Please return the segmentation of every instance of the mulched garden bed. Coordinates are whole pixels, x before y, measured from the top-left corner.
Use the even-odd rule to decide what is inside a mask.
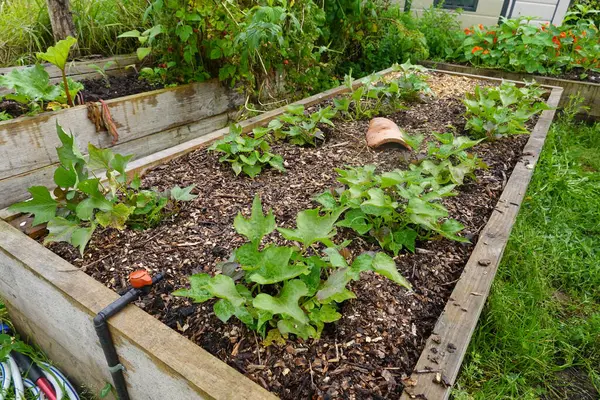
[[[477,171],[478,181],[460,186],[459,196],[446,198],[444,203],[452,216],[467,226],[464,233],[474,244],[464,244],[442,239],[418,244],[416,254],[402,254],[395,259],[401,272],[412,284],[415,292],[409,292],[386,279],[369,272],[351,286],[358,298],[345,302],[341,308],[342,319],[326,327],[320,341],[291,339],[282,347],[264,347],[257,336],[234,318],[225,325],[212,314],[212,303],[193,304],[187,299],[173,297],[170,292],[187,285],[188,275],[200,272],[213,272],[217,263],[228,258],[232,250],[245,242],[233,229],[233,219],[239,211],[248,215],[254,194],[259,194],[265,208],[272,208],[280,226],[294,227],[297,211],[316,206],[310,199],[317,194],[337,185],[335,168],[376,163],[379,172],[403,167],[419,156],[400,149],[374,151],[366,147],[365,136],[369,121],[346,122],[336,121],[335,128],[327,130],[327,141],[320,147],[300,148],[285,144],[274,144],[273,152],[283,155],[287,171],[285,175],[269,169],[254,180],[244,177],[235,177],[229,165],[219,164],[217,156],[201,149],[153,169],[143,179],[143,185],[162,189],[195,183],[198,198],[186,205],[179,215],[150,230],[120,232],[108,229],[93,236],[84,259],[68,244],[51,244],[50,249],[109,287],[118,291],[125,287],[127,275],[134,269],[145,268],[152,272],[165,271],[168,277],[137,305],[283,399],[338,398],[365,399],[398,398],[403,388],[403,379],[409,376],[455,284],[521,153],[528,136],[515,136],[479,145],[473,149],[488,165],[490,169]],[[432,131],[443,132],[453,127],[460,135],[464,129],[464,107],[461,102],[465,92],[473,89],[476,83],[491,84],[457,76],[435,74],[429,82],[438,97],[426,103],[410,105],[410,109],[388,116],[409,133],[424,133],[430,140]],[[349,248],[354,256],[368,250],[377,250],[377,246],[362,239],[355,239]],[[335,242],[351,237],[349,232],[340,229]],[[272,240],[283,241],[275,232]]]
[[[101,100],[106,100],[155,90],[161,88],[161,86],[152,85],[145,80],[141,80],[135,75],[125,75],[123,76],[108,76],[108,82],[103,79],[88,79],[80,81],[84,85],[84,89],[80,92],[83,97],[83,102],[93,102]],[[0,100],[0,112],[5,111],[14,118],[18,117],[27,113],[28,109],[26,105],[10,100]]]

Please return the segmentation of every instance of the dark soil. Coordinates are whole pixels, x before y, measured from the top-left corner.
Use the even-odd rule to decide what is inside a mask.
[[[83,96],[84,102],[106,100],[131,95],[154,90],[159,89],[160,87],[152,85],[146,81],[138,79],[136,75],[127,75],[123,76],[109,76],[109,84],[103,79],[89,79],[80,81],[84,86],[84,90],[81,92]]]
[[[255,381],[285,399],[336,398],[365,399],[398,398],[403,388],[403,381],[411,372],[457,280],[521,153],[528,136],[515,136],[477,146],[474,150],[488,165],[490,169],[477,171],[477,181],[462,185],[458,196],[447,198],[445,204],[451,215],[466,226],[464,234],[474,244],[463,244],[442,239],[419,243],[415,254],[402,254],[395,259],[400,271],[413,285],[415,292],[410,292],[373,273],[366,273],[351,288],[358,298],[345,302],[341,308],[342,319],[326,328],[320,341],[291,338],[283,347],[263,347],[256,335],[234,319],[225,325],[212,314],[212,303],[193,304],[187,299],[173,297],[170,292],[187,285],[187,276],[203,271],[211,273],[218,262],[227,259],[232,250],[245,242],[233,229],[233,219],[238,212],[248,214],[254,195],[259,194],[265,208],[272,208],[280,226],[294,227],[297,211],[316,206],[310,199],[316,194],[337,185],[335,168],[347,165],[377,164],[379,172],[405,166],[408,161],[418,156],[399,149],[374,151],[366,147],[364,137],[369,121],[347,122],[336,121],[336,127],[327,131],[327,141],[318,148],[303,148],[282,144],[274,145],[273,151],[284,156],[287,174],[268,170],[255,179],[235,177],[229,166],[219,163],[216,155],[199,150],[153,169],[143,179],[144,186],[164,189],[177,185],[196,184],[197,199],[188,204],[179,214],[154,229],[143,231],[127,231],[106,230],[94,235],[84,258],[68,244],[52,244],[51,249],[109,287],[118,290],[125,288],[127,275],[134,269],[145,268],[152,273],[164,271],[167,277],[152,293],[136,304]],[[462,96],[476,81],[439,74],[431,85],[440,96],[428,103],[415,105],[389,117],[410,133],[423,132],[430,140],[432,131],[443,132],[453,125],[459,134],[464,129]],[[355,239],[349,247],[353,255],[379,248],[370,241]],[[337,235],[336,242],[352,236],[342,229]],[[283,239],[274,234],[271,239],[278,241]]]
[[[575,69],[565,73],[556,78],[587,82],[596,83],[600,84],[600,72],[594,71],[585,71],[582,69]]]
[[[106,100],[145,92],[160,89],[160,86],[151,85],[147,81],[138,79],[136,75],[126,75],[124,76],[112,76],[108,77],[108,83],[103,79],[88,79],[80,81],[84,85],[84,89],[80,93],[83,98],[76,99],[76,104],[82,104],[86,102],[93,102],[101,100]],[[28,112],[28,108],[21,104],[10,100],[0,101],[0,112],[4,111],[14,118],[21,116]]]

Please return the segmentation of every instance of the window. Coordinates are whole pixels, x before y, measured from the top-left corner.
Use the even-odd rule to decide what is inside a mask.
[[[443,2],[443,8],[450,9],[454,9],[461,8],[466,11],[471,11],[473,12],[477,10],[478,0],[434,0],[434,4],[437,5]]]

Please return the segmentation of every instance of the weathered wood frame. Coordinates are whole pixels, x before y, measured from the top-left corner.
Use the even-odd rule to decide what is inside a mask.
[[[111,380],[91,322],[95,313],[117,298],[117,294],[4,221],[0,219],[0,294],[6,301],[10,315],[19,332],[32,339],[45,350],[52,359],[77,381],[84,382],[95,391]],[[268,399],[274,396],[239,373],[135,306],[129,306],[109,323],[123,364],[127,367],[126,376],[132,399],[161,399],[168,398],[187,399],[238,399],[242,392],[245,399]],[[446,353],[436,366],[447,383],[454,384],[472,332],[485,301],[492,281],[555,112],[551,110],[542,114],[524,150],[523,157],[514,169],[495,211],[483,231],[472,255],[435,329],[436,336],[429,339],[416,369],[428,367],[427,355],[433,344],[439,348],[452,342],[456,351]],[[128,173],[142,173],[147,169],[205,146],[226,134],[226,128],[137,160],[130,164]],[[426,393],[429,400],[447,398],[450,388],[444,385],[433,384],[431,373],[424,376],[415,373],[416,386],[406,389],[403,399],[419,393]],[[263,125],[285,111],[283,107],[240,123],[245,131]],[[348,89],[341,87],[296,102],[308,106],[336,96]],[[554,108],[560,100],[562,88],[553,88],[547,103]],[[15,216],[3,210],[0,216],[8,221]],[[497,79],[454,73],[449,73],[481,79]],[[478,263],[483,257],[487,259],[483,268]]]
[[[27,187],[39,185],[51,185],[58,160],[55,149],[61,145],[56,132],[56,123],[60,124],[68,131],[72,131],[81,150],[85,155],[88,142],[100,148],[112,147],[116,152],[143,157],[211,132],[227,125],[230,115],[242,102],[241,96],[221,86],[217,80],[158,90],[105,101],[119,134],[118,142],[113,146],[111,136],[106,132],[97,132],[94,124],[88,117],[87,106],[78,106],[68,109],[0,122],[0,209],[28,197]]]
[[[534,80],[542,85],[557,87],[562,87],[564,91],[558,107],[563,107],[568,104],[571,95],[579,95],[584,99],[583,106],[590,107],[585,116],[595,119],[600,119],[600,84],[591,82],[562,79],[548,76],[542,76],[509,72],[498,69],[480,68],[469,66],[440,62],[424,61],[422,64],[440,71],[444,71],[491,77],[522,82],[524,79],[528,81]]]

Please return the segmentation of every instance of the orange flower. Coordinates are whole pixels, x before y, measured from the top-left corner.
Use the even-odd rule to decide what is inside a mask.
[[[585,37],[587,33],[586,31],[582,31],[581,34],[582,37]]]
[[[496,31],[488,31],[487,34],[490,35],[495,35],[496,33]]]
[[[554,43],[560,48],[561,46],[560,39],[556,36],[555,35],[552,39],[553,43]]]
[[[483,50],[483,48],[479,46],[474,46],[472,50],[472,54],[474,54],[479,51]]]
[[[484,56],[485,55],[489,54],[489,50],[487,49],[483,51]]]
[[[566,32],[561,32],[560,34],[560,38],[566,38],[567,34]]]
[[[546,31],[546,25],[542,25],[541,28],[542,31]]]
[[[579,45],[575,47],[576,52],[577,51],[582,49],[583,48]]]
[[[497,36],[496,38],[495,36],[493,39],[493,44],[496,44],[498,40]]]
[[[466,35],[470,35],[474,32],[471,29],[467,28],[466,29],[465,27],[464,32]]]
[[[478,26],[480,30],[484,30],[484,26],[481,24],[478,25]]]

